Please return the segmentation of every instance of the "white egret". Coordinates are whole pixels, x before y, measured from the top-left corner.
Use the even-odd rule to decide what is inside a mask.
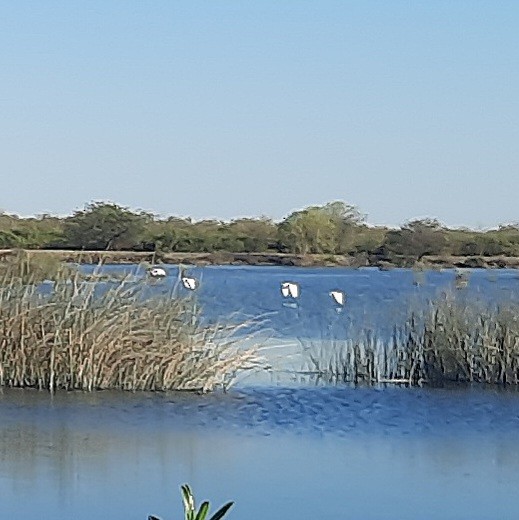
[[[299,286],[297,283],[289,282],[283,282],[281,285],[281,292],[283,296],[283,297],[297,299],[299,296]]]
[[[198,283],[196,279],[191,277],[189,277],[185,276],[181,278],[182,283],[185,288],[189,290],[195,290],[197,287]]]
[[[339,306],[343,306],[345,304],[346,296],[344,292],[339,290],[332,290],[329,294],[333,299]]]
[[[152,267],[148,272],[149,276],[153,277],[154,278],[163,278],[167,276],[167,273],[165,269],[160,267]]]

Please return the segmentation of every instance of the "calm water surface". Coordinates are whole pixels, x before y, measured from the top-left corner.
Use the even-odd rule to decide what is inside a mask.
[[[519,484],[519,393],[487,388],[432,389],[319,387],[309,385],[257,386],[254,380],[245,380],[228,394],[197,395],[101,392],[95,394],[61,393],[56,395],[28,390],[3,390],[0,394],[0,518],[145,520],[151,512],[167,519],[180,518],[179,484],[189,481],[196,493],[218,505],[231,498],[237,502],[228,519],[313,519],[319,518],[360,519],[517,519],[516,495]],[[312,338],[350,332],[360,318],[372,318],[374,326],[385,326],[384,320],[401,316],[405,309],[404,300],[425,299],[450,287],[454,273],[427,273],[425,282],[417,288],[409,271],[248,268],[209,268],[194,272],[204,277],[200,293],[207,319],[216,319],[234,312],[252,316],[271,313],[269,327],[272,338],[290,341],[301,335]],[[519,283],[515,272],[503,271],[471,273],[471,284],[462,297],[492,301],[516,300]],[[278,283],[287,279],[298,281],[302,288],[299,308],[283,308]],[[335,312],[327,291],[342,287],[349,295],[348,305],[342,313]],[[155,290],[166,290],[171,279]]]
[[[50,395],[36,391],[6,390],[0,396],[0,518],[145,519],[147,514],[156,513],[172,519],[179,509],[178,485],[190,481],[197,491],[219,503],[233,498],[238,505],[230,518],[269,519],[361,518],[372,519],[517,518],[516,494],[519,483],[519,397],[516,393],[477,389],[460,390],[315,388],[247,388],[225,395],[129,394],[105,392],[92,395],[76,393]]]
[[[496,270],[464,270],[469,280],[468,288],[460,291],[454,290],[455,270],[415,272],[409,269],[396,269],[381,271],[375,268],[350,269],[346,268],[325,268],[210,266],[202,268],[187,268],[187,273],[201,281],[195,296],[207,321],[217,321],[223,318],[240,322],[247,318],[261,319],[261,329],[277,338],[300,338],[311,339],[351,337],[361,329],[370,328],[381,334],[390,330],[394,324],[402,321],[410,308],[446,294],[455,294],[456,298],[476,303],[519,302],[519,271],[510,269]],[[181,297],[191,294],[178,283],[178,267],[166,265],[167,279],[150,281],[147,288],[150,294],[161,294],[167,297]],[[286,280],[300,284],[300,294],[296,307],[287,306],[287,301],[281,297],[280,284]],[[105,273],[132,275],[139,282],[145,278],[145,269],[135,265],[102,267]],[[345,309],[339,310],[328,293],[336,289],[344,291],[348,297]]]

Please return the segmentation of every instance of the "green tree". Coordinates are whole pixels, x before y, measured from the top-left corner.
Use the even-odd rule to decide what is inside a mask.
[[[66,219],[64,225],[64,237],[68,247],[84,249],[112,250],[132,248],[141,241],[142,235],[146,225],[152,220],[151,215],[143,212],[137,213],[113,203],[101,202],[94,202],[87,205],[84,210],[75,212],[72,216]]]
[[[191,251],[192,234],[192,223],[190,219],[185,219],[177,217],[170,217],[165,220],[156,220],[150,223],[146,228],[143,248],[149,250],[155,250],[165,252],[187,252]]]
[[[246,218],[234,220],[227,226],[228,234],[232,237],[234,245],[233,251],[238,252],[264,252],[268,250],[270,245],[276,241],[277,235],[277,230],[275,224],[268,218],[263,217],[258,219]]]
[[[225,235],[222,222],[208,219],[194,223],[191,229],[192,233],[191,243],[192,251],[211,252],[224,249]]]
[[[461,255],[478,256],[493,256],[507,253],[509,248],[507,243],[501,241],[497,238],[487,234],[488,233],[479,233],[473,237],[473,239],[462,244],[461,243],[460,251]]]
[[[400,255],[416,257],[419,261],[424,255],[431,255],[440,254],[444,252],[447,246],[446,233],[440,222],[435,219],[418,219],[410,221],[403,226],[400,230],[392,230],[387,233],[384,243],[384,249],[390,253]]]
[[[32,249],[52,247],[58,245],[62,239],[62,223],[59,218],[43,215],[37,218],[32,217],[28,218],[21,218],[14,215],[0,214],[0,248],[19,248]]]
[[[357,209],[341,201],[336,201],[320,206],[313,206],[292,213],[279,225],[280,240],[289,251],[300,254],[315,253],[344,253],[351,244],[355,227],[364,219]]]
[[[323,211],[329,215],[335,232],[335,247],[333,252],[340,254],[344,254],[351,253],[354,248],[356,237],[360,230],[360,226],[364,222],[365,218],[356,208],[341,201],[334,201],[323,206]]]

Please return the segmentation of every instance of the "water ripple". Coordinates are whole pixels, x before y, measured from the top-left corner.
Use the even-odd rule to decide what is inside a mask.
[[[519,426],[519,392],[480,388],[436,389],[409,389],[393,388],[377,389],[340,387],[336,388],[324,387],[320,388],[249,388],[203,396],[170,392],[161,394],[129,394],[118,392],[100,392],[96,394],[69,393],[59,394],[53,397],[46,393],[28,390],[6,390],[0,396],[1,431],[19,422],[37,424],[41,427],[65,424],[69,427],[116,428],[137,429],[148,428],[167,430],[214,430],[223,429],[250,435],[293,433],[300,435],[412,435],[457,436],[515,434]]]

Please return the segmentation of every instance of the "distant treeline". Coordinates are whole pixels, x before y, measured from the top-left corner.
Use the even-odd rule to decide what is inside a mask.
[[[356,207],[337,200],[321,206],[312,206],[292,213],[278,224],[265,217],[237,219],[227,222],[212,220],[195,221],[180,217],[158,218],[146,212],[137,212],[113,203],[97,202],[89,204],[82,210],[63,218],[47,215],[31,218],[22,218],[15,215],[0,214],[0,248],[95,250],[119,250],[191,253],[213,252],[254,253],[272,253],[348,255],[354,257],[376,257],[392,263],[403,264],[408,261],[420,261],[424,256],[439,255],[464,256],[519,256],[519,225],[504,225],[495,230],[485,231],[446,228],[436,219],[411,220],[398,229],[368,225]]]

